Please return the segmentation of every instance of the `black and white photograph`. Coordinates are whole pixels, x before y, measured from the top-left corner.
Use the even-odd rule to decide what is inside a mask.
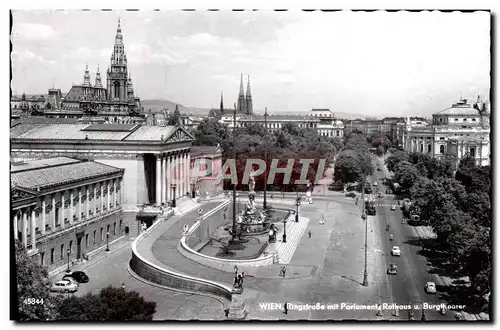
[[[494,318],[490,296],[493,290],[493,208],[492,62],[492,25],[494,14],[489,10],[396,10],[150,9],[81,9],[10,9],[10,87],[9,148],[10,193],[9,197],[10,319],[17,322],[88,321],[206,321],[245,323],[249,321],[399,322],[403,324],[490,322]]]

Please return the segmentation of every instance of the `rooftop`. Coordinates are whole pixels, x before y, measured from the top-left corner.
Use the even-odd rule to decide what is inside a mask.
[[[192,158],[198,157],[201,156],[208,154],[214,154],[221,153],[221,151],[220,146],[192,146],[190,152]]]
[[[70,158],[61,157],[49,160],[29,162],[18,166],[12,164],[11,173],[12,185],[30,189],[46,188],[76,181],[114,174],[122,173],[125,170],[92,161],[80,161],[70,162]]]
[[[27,162],[11,163],[11,173],[23,171],[43,168],[56,166],[70,164],[79,162],[79,160],[74,159],[66,157],[54,157],[56,158],[51,158]]]
[[[437,115],[479,115],[479,113],[471,104],[467,103],[467,100],[460,100],[460,101],[454,104],[449,108],[444,109],[434,114]]]

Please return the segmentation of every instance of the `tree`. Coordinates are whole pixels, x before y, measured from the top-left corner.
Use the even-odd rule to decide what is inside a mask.
[[[20,321],[37,320],[54,320],[57,316],[57,310],[58,298],[49,294],[50,281],[48,279],[48,273],[46,268],[37,263],[33,258],[28,256],[27,252],[23,245],[20,241],[16,241],[15,249],[16,263],[17,294],[18,306],[18,317]],[[34,299],[38,300],[34,303],[28,303],[28,299]]]
[[[385,135],[379,134],[377,133],[376,135],[371,138],[371,143],[373,147],[377,148],[377,154],[381,155],[385,154],[392,144],[388,137]]]
[[[194,145],[201,146],[199,145],[208,146],[215,146],[219,144],[224,148],[224,144],[230,143],[230,135],[227,127],[214,118],[207,118],[203,119],[194,132],[194,139],[195,137]]]
[[[419,177],[420,175],[416,167],[412,164],[406,161],[402,161],[397,167],[395,171],[394,178],[396,182],[398,182],[403,190],[408,190],[412,187]]]
[[[403,151],[395,151],[395,152],[388,156],[385,162],[389,171],[394,172],[395,172],[396,168],[399,164],[400,163],[404,161],[409,161],[409,154]]]
[[[126,291],[126,289],[109,286],[100,290],[99,295],[88,294],[82,297],[68,297],[61,302],[60,314],[59,319],[64,320],[91,321],[151,321],[156,310],[156,303],[147,301],[135,291]]]
[[[359,158],[358,154],[352,150],[344,150],[337,156],[334,167],[334,181],[339,181],[343,183],[353,182],[361,180],[363,177],[363,173],[362,169],[360,165]]]
[[[178,106],[176,103],[176,107],[174,112],[173,115],[169,116],[167,123],[167,125],[172,125],[172,126],[181,124],[180,123],[180,119],[181,115],[179,109],[178,110]]]

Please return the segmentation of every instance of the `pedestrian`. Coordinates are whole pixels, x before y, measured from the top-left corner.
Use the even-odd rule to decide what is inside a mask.
[[[225,309],[224,312],[227,319],[229,314],[229,309]]]
[[[125,283],[122,283],[122,289],[125,290]]]
[[[308,235],[310,239],[312,235],[312,234],[310,229],[309,228]]]
[[[288,311],[288,305],[287,300],[284,305],[284,314],[287,315]]]
[[[283,266],[283,277],[286,277],[286,268],[287,267]]]

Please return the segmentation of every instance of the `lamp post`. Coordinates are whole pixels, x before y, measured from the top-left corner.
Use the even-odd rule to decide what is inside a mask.
[[[106,235],[106,250],[104,251],[108,252],[110,251],[109,246],[109,232],[107,232]]]
[[[176,206],[176,184],[171,184],[171,187],[173,191],[173,195],[172,206],[174,209]]]
[[[296,207],[295,222],[299,222],[299,207],[301,203],[300,198],[302,197],[300,197],[297,189],[297,197],[295,203]]]
[[[70,267],[70,249],[67,249],[67,266],[66,273],[70,273],[71,272]]]
[[[236,235],[236,231],[237,227],[236,220],[236,194],[237,176],[236,178],[236,183],[233,184],[233,216],[232,233],[233,231],[232,239],[234,242]],[[233,123],[233,158],[236,163],[236,104],[234,104]],[[235,173],[231,175],[237,175],[237,173]]]
[[[268,152],[268,143],[267,138],[268,134],[267,119],[268,115],[267,110],[267,106],[265,109],[264,119],[265,123],[265,142],[264,140],[265,154],[264,156],[265,160],[265,164],[264,181],[265,179],[264,186],[264,194],[263,207],[265,211],[267,208],[267,172]]]
[[[282,242],[285,243],[286,243],[286,236],[287,238],[286,231],[286,222],[287,224],[286,217],[283,221],[284,227],[284,232],[282,238]]]
[[[365,243],[364,252],[365,254],[364,269],[363,286],[367,287],[368,286],[367,269],[367,217],[365,211],[364,192],[364,182],[363,180],[362,191],[362,199],[361,197],[362,203],[362,218],[365,223]]]

